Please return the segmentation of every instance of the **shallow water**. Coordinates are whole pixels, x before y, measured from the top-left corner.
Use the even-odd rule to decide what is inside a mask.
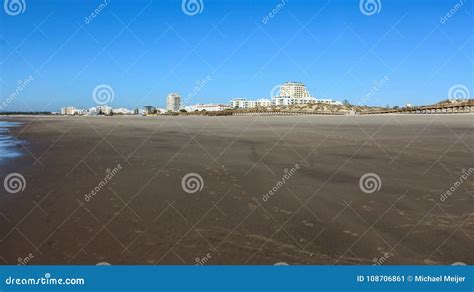
[[[15,127],[19,126],[19,123],[0,121],[0,161],[10,158],[21,156],[21,152],[18,151],[18,147],[20,144],[20,142],[10,135],[8,128]]]

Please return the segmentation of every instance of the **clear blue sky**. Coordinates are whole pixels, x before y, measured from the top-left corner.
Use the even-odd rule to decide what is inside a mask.
[[[452,85],[462,84],[474,93],[473,59],[473,16],[472,1],[429,0],[381,0],[380,12],[370,16],[361,13],[359,0],[321,1],[286,0],[281,10],[265,24],[262,19],[282,1],[260,1],[203,0],[202,13],[191,17],[182,12],[181,1],[137,0],[133,1],[109,0],[109,4],[87,25],[84,20],[104,1],[66,0],[24,0],[27,5],[24,13],[12,17],[1,10],[0,35],[0,103],[17,89],[17,81],[32,75],[35,79],[3,110],[59,110],[60,106],[73,105],[80,108],[95,106],[91,93],[98,84],[109,84],[116,94],[111,106],[132,108],[146,105],[165,106],[165,97],[170,92],[179,92],[184,98],[193,92],[197,82],[209,76],[211,80],[189,100],[187,104],[215,102],[223,104],[236,97],[258,98],[269,97],[273,86],[286,81],[300,81],[305,83],[313,95],[319,98],[347,99],[356,104],[363,100],[370,105],[428,104],[446,98]],[[439,21],[458,3],[462,3],[461,8],[444,22]],[[383,79],[386,75],[388,79],[377,91],[373,91],[374,81]],[[372,91],[370,98],[363,98]]]

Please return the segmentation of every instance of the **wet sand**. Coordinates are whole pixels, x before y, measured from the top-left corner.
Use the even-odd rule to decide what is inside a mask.
[[[474,115],[385,115],[379,116],[171,117],[59,117],[12,118],[8,120],[24,122],[23,126],[9,130],[24,144],[22,157],[2,163],[0,170],[1,181],[10,173],[20,173],[26,180],[26,189],[13,195],[0,188],[0,263],[15,264],[28,258],[28,264],[95,264],[102,262],[116,264],[274,264],[280,262],[291,264],[389,264],[450,264],[458,262],[474,265],[474,203],[474,174],[463,181],[450,196],[442,200],[440,196],[453,187],[464,173],[474,166]],[[186,193],[181,181],[189,172],[202,176],[203,185],[194,193]],[[375,173],[382,183],[371,193],[362,192],[359,179],[366,173]]]

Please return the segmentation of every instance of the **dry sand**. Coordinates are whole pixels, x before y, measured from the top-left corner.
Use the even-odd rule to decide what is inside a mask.
[[[28,184],[23,192],[11,195],[0,188],[0,262],[15,264],[29,256],[29,264],[95,264],[102,261],[112,264],[257,264],[376,264],[451,264],[455,262],[474,264],[474,232],[473,175],[466,180],[444,202],[439,198],[460,179],[463,169],[474,167],[473,149],[474,145],[474,115],[387,115],[383,116],[177,117],[59,117],[13,118],[9,120],[25,122],[22,127],[12,129],[12,133],[24,142],[24,157],[1,163],[0,180],[10,173],[21,173]],[[380,189],[369,195],[360,189],[359,180],[365,173],[376,173],[381,179]],[[190,194],[182,190],[182,178],[189,173],[198,173],[203,180],[203,190]],[[101,184],[107,173],[121,164],[122,169],[105,184]],[[301,167],[282,184],[278,182],[296,163]],[[101,190],[87,202],[84,197],[100,184]],[[265,201],[262,196],[275,187],[276,192]]]

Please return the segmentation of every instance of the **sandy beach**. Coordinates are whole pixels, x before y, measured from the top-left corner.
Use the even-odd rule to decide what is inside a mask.
[[[474,203],[474,174],[456,184],[464,174],[474,167],[473,151],[474,143],[474,115],[378,115],[372,116],[286,116],[210,117],[194,116],[158,117],[25,117],[1,119],[23,123],[20,127],[8,129],[23,144],[21,157],[2,161],[0,172],[1,181],[10,173],[20,173],[26,180],[25,190],[12,194],[0,188],[0,263],[14,265],[28,257],[28,264],[95,264],[99,263],[144,265],[243,264],[272,265],[276,263],[324,265],[333,264],[434,265],[459,263],[474,264]],[[360,178],[367,174],[374,174],[380,179],[370,191],[360,185]],[[182,185],[183,178],[191,172],[198,187]],[[455,185],[455,191],[441,198]]]

